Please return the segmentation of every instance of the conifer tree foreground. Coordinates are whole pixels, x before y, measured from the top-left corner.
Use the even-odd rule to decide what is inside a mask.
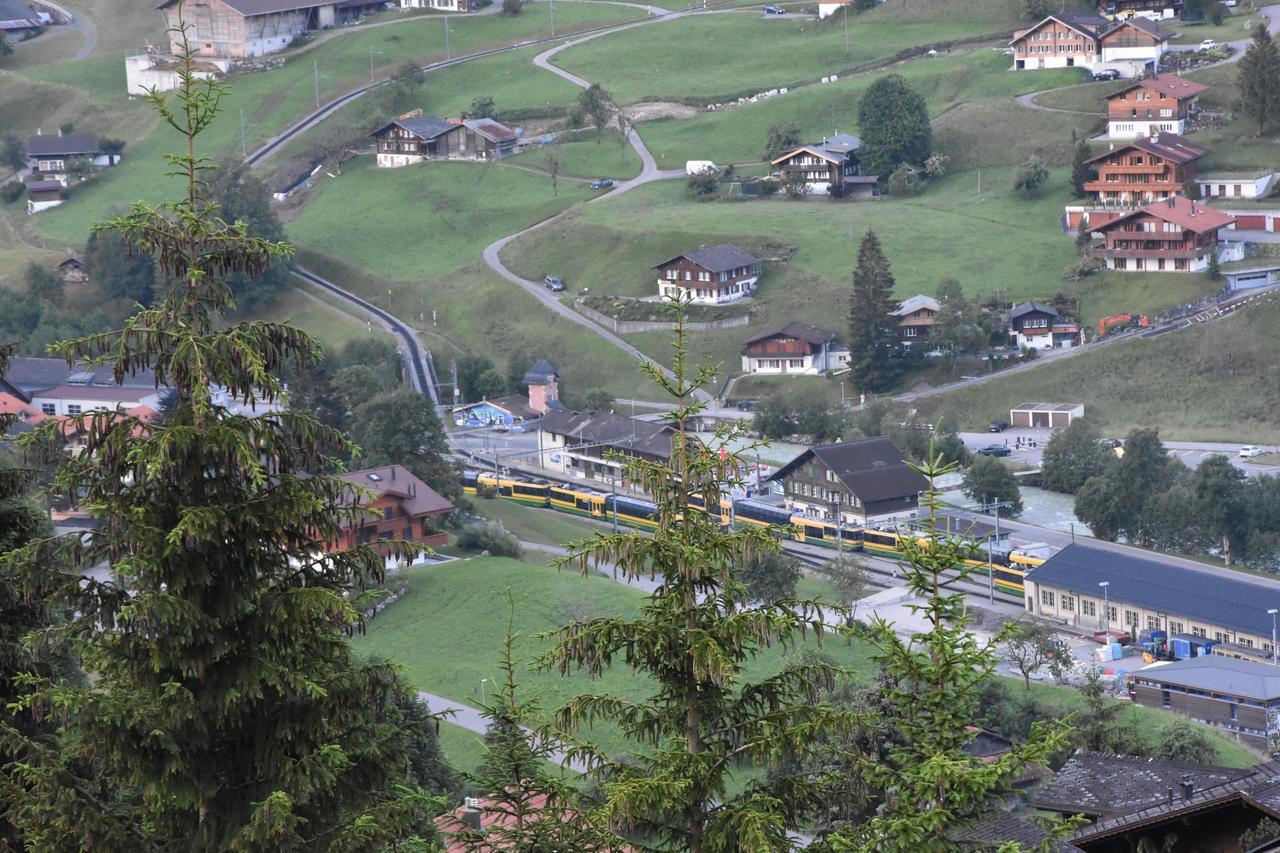
[[[167,157],[172,173],[185,179],[186,197],[154,207],[140,202],[127,214],[95,227],[95,233],[115,232],[133,252],[148,252],[173,288],[115,332],[64,342],[57,351],[70,362],[90,358],[113,366],[117,378],[148,367],[177,397],[159,424],[113,414],[80,415],[87,451],[60,462],[55,487],[78,498],[102,524],[91,536],[23,549],[11,564],[34,576],[43,553],[65,552],[78,570],[108,559],[121,582],[67,579],[61,595],[79,616],[64,630],[48,635],[73,641],[93,682],[89,690],[32,678],[22,704],[27,713],[61,722],[57,745],[28,751],[30,761],[5,767],[13,817],[38,851],[385,850],[428,824],[434,802],[407,781],[407,763],[394,702],[404,691],[391,664],[354,662],[344,635],[361,622],[351,589],[379,578],[383,562],[370,548],[323,556],[317,547],[358,517],[358,497],[336,477],[321,475],[347,447],[342,437],[305,414],[259,409],[252,415],[229,412],[212,389],[220,385],[231,399],[268,405],[283,400],[279,370],[315,361],[319,348],[292,326],[262,322],[221,325],[233,303],[225,276],[254,276],[291,254],[287,245],[249,236],[243,223],[226,224],[205,194],[206,159],[196,153],[197,138],[215,117],[225,84],[193,78],[188,51],[176,96],[149,96],[162,118],[182,136],[182,154]],[[28,446],[54,448],[56,428],[35,432]]]
[[[694,401],[694,391],[714,380],[714,367],[690,367],[685,343],[684,304],[677,304],[671,377],[651,362],[646,371],[677,405],[668,422],[674,427],[669,458],[658,461],[629,456],[624,463],[627,479],[640,485],[655,500],[657,528],[651,536],[632,531],[574,542],[566,562],[586,573],[607,566],[624,578],[657,577],[662,581],[634,617],[600,618],[574,622],[559,630],[542,663],[566,674],[581,670],[596,676],[612,663],[625,664],[653,685],[653,693],[639,702],[612,695],[580,695],[561,709],[557,722],[569,733],[600,720],[614,724],[634,746],[623,762],[582,744],[569,751],[599,773],[606,817],[656,833],[673,851],[779,851],[793,847],[789,836],[818,797],[818,780],[806,774],[782,774],[754,782],[731,797],[727,783],[734,767],[777,764],[784,755],[801,762],[815,751],[823,736],[849,729],[852,716],[818,702],[818,695],[831,687],[836,669],[823,660],[792,662],[776,675],[758,682],[744,682],[741,670],[768,645],[791,646],[808,630],[822,636],[824,613],[815,602],[784,599],[753,607],[739,571],[754,555],[779,549],[776,540],[763,528],[723,531],[718,510],[726,485],[739,483],[746,464],[729,448],[737,430],[721,429],[709,446],[692,432],[691,421],[703,407]],[[695,498],[712,512],[694,509]]]

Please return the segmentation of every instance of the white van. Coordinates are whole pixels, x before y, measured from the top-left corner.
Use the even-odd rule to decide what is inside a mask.
[[[1240,448],[1238,455],[1241,458],[1253,458],[1262,455],[1265,451],[1260,446],[1246,445]]]

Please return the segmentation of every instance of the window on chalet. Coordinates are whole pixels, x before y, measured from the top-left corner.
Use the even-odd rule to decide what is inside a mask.
[[[678,280],[678,270],[671,269],[666,271],[665,275],[668,280]]]
[[[50,403],[45,403],[41,405],[42,413],[46,415],[56,415],[56,404]]]
[[[697,280],[701,282],[707,282],[711,281],[711,276],[709,272],[703,271],[699,271]]]
[[[78,404],[69,404],[67,408],[68,415],[80,415],[82,412],[82,407]]]
[[[789,368],[803,368],[804,364],[804,359],[790,359],[789,362]]]
[[[687,269],[684,273],[684,281],[692,281],[692,272]]]
[[[903,337],[914,337],[918,335],[918,327],[912,326],[908,326],[903,328]]]
[[[394,507],[389,506],[384,509],[384,519],[390,520],[394,517],[395,513]]]
[[[1139,623],[1138,614],[1136,611],[1125,609],[1125,625],[1132,627],[1136,627]]]

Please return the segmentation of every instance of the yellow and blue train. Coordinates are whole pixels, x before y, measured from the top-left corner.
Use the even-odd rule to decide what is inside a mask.
[[[656,529],[656,506],[653,502],[629,496],[612,494],[584,487],[538,479],[502,476],[466,470],[462,478],[463,492],[476,495],[482,489],[504,499],[605,521],[617,520],[617,524],[644,529]],[[768,527],[797,542],[835,549],[858,550],[891,558],[902,557],[901,535],[897,532],[847,526],[812,518],[777,506],[745,498],[725,499],[720,503],[721,524],[752,524]],[[1022,596],[1025,574],[1044,560],[1023,555],[998,553],[993,555],[992,565],[995,587]],[[985,571],[988,563],[971,559],[967,564]]]

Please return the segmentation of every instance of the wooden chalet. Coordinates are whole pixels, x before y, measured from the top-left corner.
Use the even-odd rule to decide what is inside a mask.
[[[762,270],[762,263],[759,259],[732,245],[723,244],[699,249],[667,259],[654,267],[658,272],[658,295],[668,298],[687,296],[695,304],[708,304],[713,305],[729,303],[753,294]]]
[[[1089,250],[1091,255],[1104,260],[1108,269],[1123,271],[1163,271],[1196,272],[1206,270],[1211,253],[1217,251],[1218,231],[1236,223],[1235,217],[1180,196],[1171,196],[1164,201],[1152,204],[1102,224],[1094,231],[1105,238],[1104,246]]]
[[[772,160],[771,164],[775,175],[784,185],[803,184],[809,194],[823,194],[837,197],[852,196],[868,197],[877,194],[878,176],[861,175],[859,160],[856,153],[861,148],[861,140],[849,134],[836,134],[813,145],[803,145]]]
[[[1162,74],[1139,80],[1107,97],[1108,137],[1114,139],[1133,139],[1163,134],[1185,134],[1188,120],[1198,111],[1197,99],[1208,87],[1172,74]]]
[[[1092,158],[1088,162],[1097,169],[1097,178],[1084,184],[1093,206],[1130,209],[1175,196],[1184,195],[1196,176],[1196,163],[1208,154],[1208,150],[1192,143],[1179,135],[1163,133],[1133,140]]]
[[[1125,76],[1136,76],[1143,70],[1155,71],[1173,33],[1157,23],[1141,18],[1113,22],[1097,14],[1064,12],[1050,15],[1033,26],[1016,32],[1009,43],[1014,57],[1014,69],[1022,70],[1072,67],[1082,67],[1095,72],[1107,68],[1115,69]]]
[[[834,334],[803,323],[792,322],[776,330],[757,335],[746,342],[741,352],[743,373],[750,374],[818,375],[848,364],[848,349],[838,342]]]
[[[514,130],[492,119],[456,120],[410,114],[389,123],[371,134],[374,139],[378,167],[385,168],[399,167],[434,159],[456,159],[486,161],[501,159],[514,152],[517,136]]]
[[[925,295],[916,295],[902,302],[892,314],[897,320],[897,337],[902,344],[908,346],[915,342],[929,337],[941,307],[937,300]]]
[[[927,488],[927,480],[904,463],[899,449],[887,438],[877,437],[810,448],[774,473],[768,480],[781,484],[788,508],[811,517],[832,520],[838,515],[841,523],[859,524],[888,523],[915,517],[919,493]]]
[[[1009,321],[1011,344],[1019,349],[1032,349],[1041,350],[1075,346],[1079,341],[1079,327],[1074,321],[1062,316],[1051,306],[1031,301],[1016,306],[1010,310]]]
[[[360,523],[342,530],[336,542],[330,543],[326,550],[330,552],[347,550],[360,545],[402,541],[429,547],[437,547],[446,543],[447,535],[439,529],[443,518],[453,511],[454,505],[401,465],[389,465],[350,472],[341,476],[343,480],[372,492],[372,497],[361,501],[365,516]]]

